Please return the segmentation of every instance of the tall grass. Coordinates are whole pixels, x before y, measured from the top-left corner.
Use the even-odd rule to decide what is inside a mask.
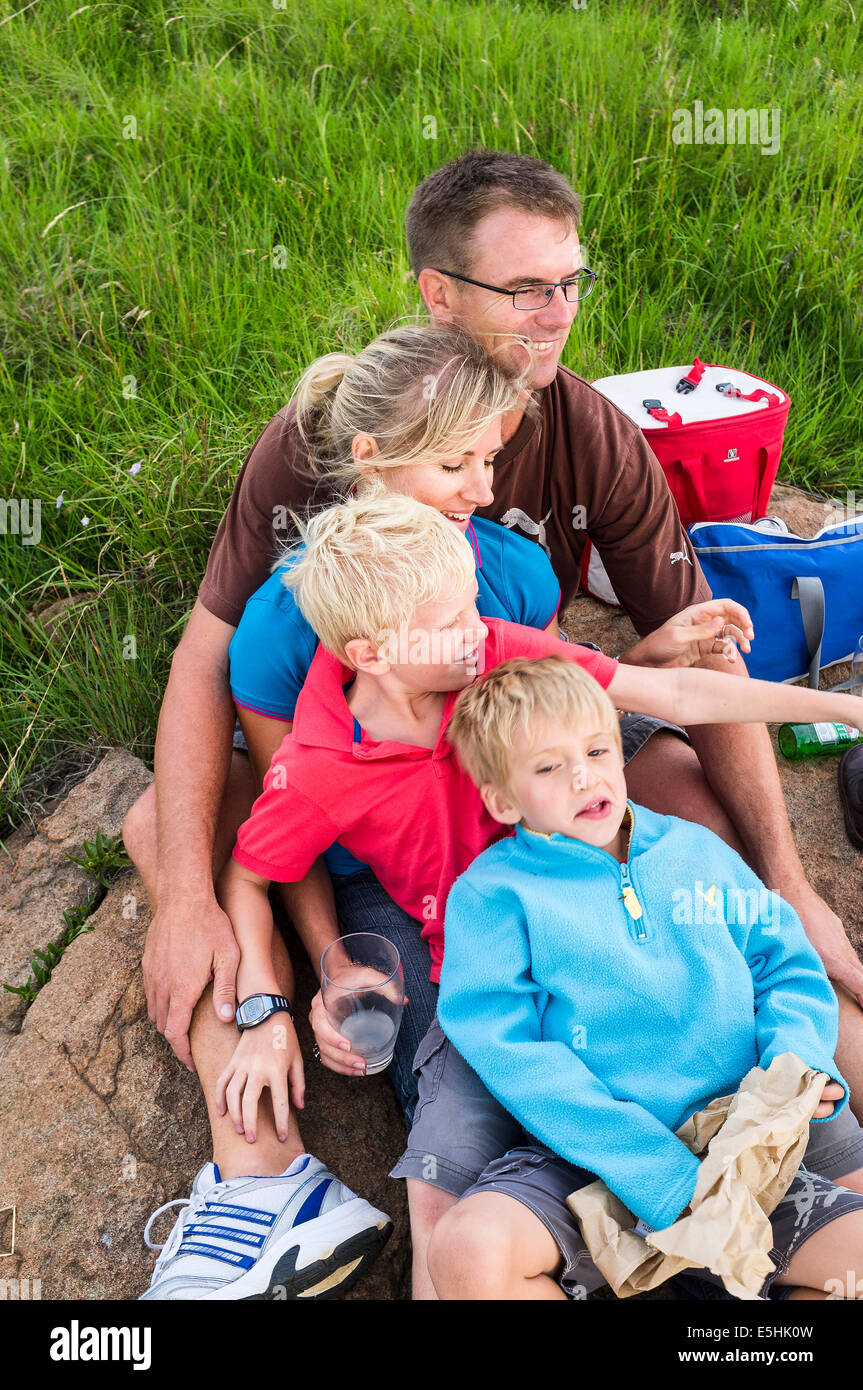
[[[584,197],[584,257],[603,277],[574,327],[565,361],[587,378],[700,355],[752,370],[786,387],[793,399],[781,476],[829,492],[860,486],[861,340],[860,159],[863,100],[856,15],[848,0],[694,5],[675,3],[493,3],[337,0],[276,8],[262,0],[112,3],[40,0],[1,14],[0,300],[2,428],[0,495],[43,500],[41,544],[3,536],[0,735],[7,767],[0,810],[23,815],[22,778],[63,749],[123,744],[149,760],[168,667],[241,460],[308,360],[335,346],[356,346],[420,303],[408,273],[402,218],[414,185],[433,168],[476,142],[538,155],[562,170]],[[781,149],[772,156],[751,145],[674,145],[673,111],[698,99],[707,106],[781,108]],[[31,614],[51,599],[93,595],[46,635]]]

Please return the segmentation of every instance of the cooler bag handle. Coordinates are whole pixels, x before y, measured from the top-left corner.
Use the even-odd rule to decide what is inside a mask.
[[[680,458],[676,462],[682,476],[682,484],[681,491],[688,496],[689,509],[694,519],[711,520],[703,479],[703,453],[684,458]]]
[[[798,576],[792,580],[791,598],[800,602],[801,614],[810,662],[808,684],[811,689],[818,689],[821,653],[825,621],[825,601],[823,585],[821,579],[815,576]]]
[[[782,436],[768,444],[759,447],[759,461],[760,465],[758,484],[754,501],[753,521],[758,519],[766,514],[783,446]]]

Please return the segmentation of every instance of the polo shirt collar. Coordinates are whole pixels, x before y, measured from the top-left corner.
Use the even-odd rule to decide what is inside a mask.
[[[394,741],[361,743],[355,737],[355,719],[346,701],[344,688],[356,674],[352,669],[344,666],[339,658],[319,644],[297,700],[292,729],[294,740],[303,745],[319,747],[369,758],[425,756],[439,761],[452,755],[445,734],[449,716],[459,692],[449,692],[446,697],[439,735],[434,750],[421,749]]]

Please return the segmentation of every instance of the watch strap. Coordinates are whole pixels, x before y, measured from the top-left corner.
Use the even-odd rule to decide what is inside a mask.
[[[243,1000],[238,1008],[235,1016],[237,1025],[240,1031],[257,1026],[265,1021],[277,1012],[286,1011],[293,1022],[294,1014],[290,1001],[284,995],[264,993],[258,993],[249,996]],[[241,1009],[253,999],[261,1000],[263,1007],[263,1011],[259,1017],[244,1023],[241,1017]]]

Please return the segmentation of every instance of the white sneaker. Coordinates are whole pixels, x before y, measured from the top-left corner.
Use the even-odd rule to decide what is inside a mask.
[[[207,1163],[199,1170],[189,1199],[175,1199],[158,1208],[149,1219],[143,1236],[149,1248],[161,1251],[148,1288],[141,1300],[177,1300],[332,1299],[351,1287],[382,1249],[394,1229],[390,1218],[341,1184],[313,1155],[303,1154],[280,1176],[221,1179],[215,1163]],[[152,1223],[161,1213],[175,1206],[184,1207],[163,1247],[149,1239]]]

